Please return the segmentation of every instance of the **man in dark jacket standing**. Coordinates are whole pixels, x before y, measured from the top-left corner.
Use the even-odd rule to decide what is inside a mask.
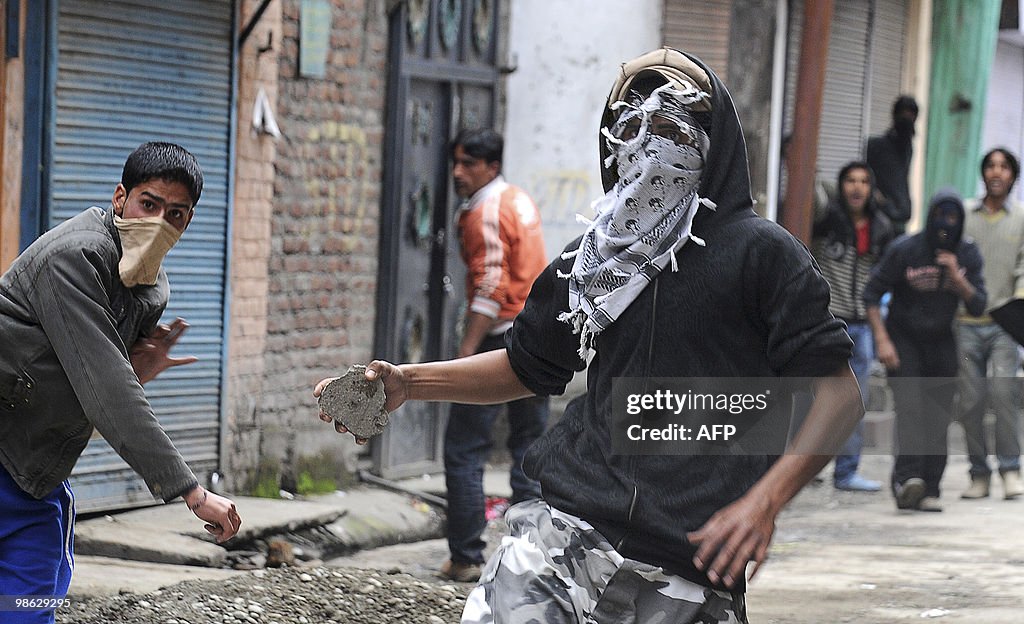
[[[871,271],[893,238],[893,231],[889,218],[878,209],[873,197],[873,174],[866,162],[852,161],[839,171],[837,197],[831,201],[814,223],[811,250],[825,278],[831,286],[830,310],[838,318],[846,322],[847,330],[854,342],[850,363],[866,403],[869,388],[870,368],[874,358],[874,342],[862,298],[863,291]],[[834,485],[837,489],[855,491],[879,491],[882,484],[863,477],[857,472],[861,455],[863,422],[859,424],[836,457],[833,476]]]
[[[885,134],[869,138],[866,148],[866,161],[877,176],[877,190],[881,200],[880,205],[890,219],[897,235],[904,233],[907,221],[912,217],[912,209],[909,187],[909,173],[913,152],[912,142],[915,132],[915,125],[918,115],[918,104],[912,96],[902,95],[894,102],[892,110],[892,125]]]
[[[202,174],[193,155],[170,143],[146,143],[129,155],[109,209],[91,208],[48,231],[26,249],[0,279],[0,596],[64,597],[73,571],[74,498],[67,479],[95,429],[146,482],[153,495],[168,502],[179,496],[220,542],[235,535],[241,523],[233,502],[203,489],[158,423],[141,386],[169,367],[191,363],[195,358],[174,358],[168,354],[188,326],[180,318],[169,325],[158,324],[169,298],[169,285],[161,261],[189,224],[202,189]],[[1,624],[54,622],[53,609],[33,612],[0,610]]]
[[[575,372],[587,366],[587,393],[570,404],[561,420],[528,450],[523,468],[542,485],[543,500],[520,503],[506,513],[510,534],[489,562],[467,602],[462,622],[746,622],[744,597],[746,564],[764,562],[778,512],[828,461],[826,434],[845,439],[863,412],[859,392],[849,365],[850,341],[842,325],[828,311],[828,287],[805,248],[781,227],[756,215],[752,208],[745,146],[735,108],[725,86],[701,60],[666,47],[622,64],[607,102],[599,133],[605,195],[596,201],[596,220],[536,280],[525,307],[505,337],[506,349],[447,362],[395,365],[377,360],[368,366],[367,378],[384,380],[390,411],[409,399],[492,403],[522,396],[560,394]],[[776,457],[765,454],[615,454],[617,404],[612,389],[617,378],[817,377],[814,402],[795,441],[805,450]]]
[[[879,361],[888,368],[896,409],[896,456],[891,479],[891,486],[899,509],[940,512],[940,482],[947,460],[946,439],[956,387],[955,379],[930,385],[921,380],[930,377],[953,378],[957,375],[958,363],[953,321],[961,300],[971,315],[978,316],[984,312],[987,298],[982,273],[982,258],[976,244],[962,237],[965,215],[962,201],[955,191],[943,190],[932,198],[924,232],[896,240],[873,271],[863,296],[874,335]],[[888,316],[883,323],[879,301],[886,292],[892,293]]]

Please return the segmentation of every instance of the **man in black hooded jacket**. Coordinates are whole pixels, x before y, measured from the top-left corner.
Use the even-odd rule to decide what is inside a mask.
[[[947,461],[946,437],[956,385],[955,379],[926,384],[922,377],[955,378],[958,364],[953,322],[961,300],[971,315],[978,316],[984,312],[987,298],[982,273],[982,258],[976,244],[962,237],[965,215],[962,201],[954,190],[941,190],[932,198],[924,232],[895,240],[872,273],[862,296],[874,336],[878,359],[888,370],[896,408],[896,454],[891,483],[898,509],[941,512],[939,485]],[[886,292],[892,293],[888,315],[883,323],[879,301]]]
[[[592,350],[586,394],[572,402],[559,422],[529,449],[523,468],[542,484],[543,500],[518,504],[505,514],[510,530],[468,600],[462,622],[746,621],[743,590],[747,562],[763,563],[780,509],[828,462],[825,437],[838,446],[864,412],[849,363],[851,340],[828,310],[828,287],[806,249],[781,227],[756,215],[752,208],[745,146],[736,112],[725,85],[699,59],[665,47],[622,65],[602,120],[600,143],[606,196],[598,200],[598,218],[536,281],[524,309],[505,337],[507,349],[446,362],[395,365],[377,360],[368,365],[367,378],[384,380],[388,411],[411,399],[491,403],[524,396],[560,394]],[[620,455],[612,451],[613,383],[617,378],[776,377],[817,377],[815,400],[795,441],[804,451],[781,455]]]
[[[884,134],[868,138],[866,149],[866,161],[876,174],[877,191],[880,205],[890,219],[897,235],[904,233],[906,224],[912,215],[912,208],[909,187],[909,174],[913,151],[912,141],[915,134],[915,125],[919,111],[917,102],[912,96],[902,95],[895,100],[892,109],[892,125]]]

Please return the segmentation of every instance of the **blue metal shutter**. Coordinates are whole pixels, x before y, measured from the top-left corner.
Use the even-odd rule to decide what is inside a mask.
[[[199,363],[170,369],[145,387],[160,422],[198,476],[216,469],[219,451],[225,273],[232,90],[232,0],[127,0],[121,1],[59,0],[57,16],[54,87],[51,126],[49,227],[93,205],[108,207],[127,155],[142,142],[157,140],[176,142],[195,154],[203,170],[206,183],[191,225],[165,261],[173,291],[165,318],[184,317],[192,327],[174,353],[198,355]],[[102,439],[93,439],[72,475],[80,511],[151,502],[144,484]]]

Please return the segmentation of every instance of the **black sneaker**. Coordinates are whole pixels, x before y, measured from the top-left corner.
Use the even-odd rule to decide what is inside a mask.
[[[921,501],[924,497],[925,493],[925,482],[920,478],[911,478],[900,484],[895,485],[895,494],[897,507],[902,510],[913,509],[918,509]]]

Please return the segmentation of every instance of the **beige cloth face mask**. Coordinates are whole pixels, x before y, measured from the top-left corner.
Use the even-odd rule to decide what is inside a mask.
[[[114,214],[114,223],[120,235],[122,250],[122,256],[118,266],[120,278],[124,285],[130,288],[139,285],[155,285],[163,258],[179,239],[181,233],[161,216],[128,219],[124,219]]]

